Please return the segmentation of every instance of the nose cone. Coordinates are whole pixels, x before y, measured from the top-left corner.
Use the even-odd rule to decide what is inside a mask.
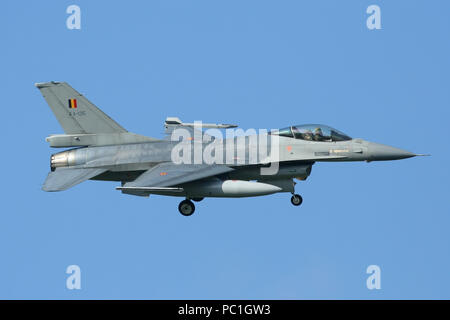
[[[382,144],[374,143],[370,142],[368,146],[369,157],[370,161],[393,160],[406,159],[417,155],[408,151]]]

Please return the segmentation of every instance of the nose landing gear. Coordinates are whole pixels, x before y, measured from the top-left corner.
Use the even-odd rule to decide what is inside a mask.
[[[293,194],[291,198],[291,203],[295,206],[300,206],[302,204],[303,200],[301,196],[297,194]]]

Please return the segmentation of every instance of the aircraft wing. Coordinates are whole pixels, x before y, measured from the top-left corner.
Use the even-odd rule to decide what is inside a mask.
[[[107,169],[97,168],[57,168],[56,170],[49,173],[43,185],[42,190],[49,192],[62,191],[74,186],[84,181],[94,177],[108,170]]]
[[[180,131],[181,134],[187,134],[189,138],[193,139],[197,135],[203,139],[206,139],[210,141],[214,140],[214,137],[209,135],[203,131],[201,130],[195,129],[194,127],[184,126],[171,126],[171,127],[165,130],[165,132],[166,136],[165,136],[164,140],[171,140],[173,132],[177,129],[183,130],[185,131]]]
[[[174,131],[178,129],[186,130],[186,131],[192,139],[196,135],[200,134],[204,138],[202,139],[208,138],[210,141],[216,138],[205,133],[202,129],[207,129],[212,128],[219,129],[234,128],[238,125],[228,124],[202,123],[201,124],[201,128],[197,127],[195,123],[183,123],[179,118],[175,117],[168,117],[166,120],[164,125],[165,129],[166,136],[165,140],[171,140],[171,137]]]
[[[176,191],[177,188],[172,188],[175,186],[213,176],[214,176],[235,170],[234,169],[224,165],[217,165],[195,164],[190,165],[167,162],[168,163],[162,163],[146,171],[135,180],[127,183],[123,186],[116,189],[126,191],[156,191],[167,190]]]

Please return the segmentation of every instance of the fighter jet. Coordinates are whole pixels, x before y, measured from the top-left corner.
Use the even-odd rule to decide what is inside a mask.
[[[295,192],[295,180],[306,180],[311,173],[312,166],[317,162],[366,161],[379,161],[405,159],[419,155],[398,148],[351,137],[340,131],[329,126],[317,124],[293,125],[277,130],[224,138],[217,135],[223,129],[230,130],[238,126],[230,124],[212,124],[184,123],[178,118],[167,118],[164,125],[167,136],[159,139],[135,134],[126,130],[65,82],[35,83],[45,99],[65,133],[49,135],[46,140],[53,148],[71,148],[50,156],[50,171],[42,187],[44,191],[50,192],[66,190],[86,180],[100,180],[121,182],[117,189],[124,194],[147,197],[151,194],[182,197],[178,207],[180,213],[185,216],[191,216],[195,210],[194,203],[210,197],[250,197],[267,195],[282,192],[291,194],[291,203],[295,206],[302,205],[303,198]],[[208,133],[205,129],[214,130],[216,136]]]

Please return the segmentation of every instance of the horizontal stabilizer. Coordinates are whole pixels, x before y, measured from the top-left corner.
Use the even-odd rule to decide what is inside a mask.
[[[43,185],[42,190],[49,192],[62,191],[72,187],[80,183],[96,176],[108,170],[107,169],[99,168],[57,168],[56,170],[49,173]]]
[[[51,135],[45,139],[50,145],[51,147],[60,148],[70,147],[85,146],[102,146],[113,145],[130,144],[151,142],[158,141],[158,139],[148,137],[136,134],[129,132],[123,133],[95,134],[67,134]]]

